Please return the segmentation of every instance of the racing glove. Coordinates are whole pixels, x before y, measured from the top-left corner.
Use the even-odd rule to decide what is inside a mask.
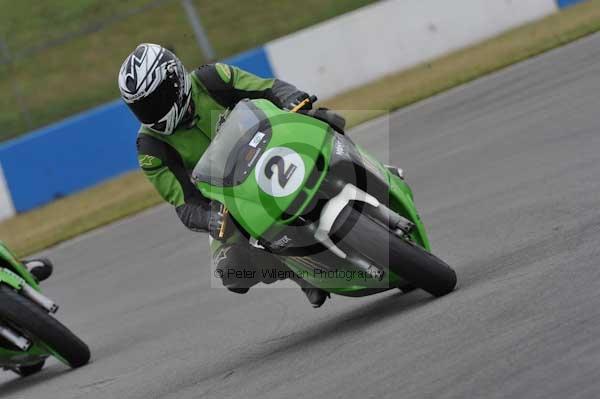
[[[225,230],[226,234],[223,238],[219,238],[219,233],[223,224],[231,222],[228,215],[224,215],[220,208],[222,206],[217,202],[212,201],[210,204],[185,204],[176,208],[176,212],[184,225],[190,230],[198,232],[207,232],[215,239],[224,240],[231,236],[231,228]]]

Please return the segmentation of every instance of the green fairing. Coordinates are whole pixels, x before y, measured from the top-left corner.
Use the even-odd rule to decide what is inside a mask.
[[[30,286],[40,292],[40,287],[35,279],[12,251],[8,248],[4,242],[0,241],[0,267],[8,267],[12,271],[18,274]],[[14,284],[15,280],[7,273],[3,275],[0,271],[0,282],[4,281],[15,288],[20,288],[20,282],[17,287]]]
[[[281,215],[287,210],[297,195],[297,191],[304,190],[307,194],[307,201],[315,195],[317,188],[310,190],[303,188],[303,183],[296,192],[284,197],[273,197],[260,190],[254,175],[248,177],[243,184],[233,187],[217,187],[202,182],[198,183],[198,187],[205,196],[225,204],[238,223],[253,237],[258,238],[268,229],[280,222]],[[267,100],[254,100],[253,102],[263,111],[270,120],[276,118],[276,122],[272,128],[272,136],[268,148],[284,146],[293,149],[300,155],[305,166],[304,183],[315,165],[315,160],[320,152],[327,159],[331,150],[331,137],[328,133],[328,127],[325,123],[309,117],[281,110]],[[300,129],[303,134],[297,134]]]
[[[253,100],[252,103],[256,106],[268,117],[272,127],[272,136],[263,153],[274,147],[285,147],[293,150],[300,155],[305,166],[305,174],[303,182],[295,192],[283,197],[272,197],[258,187],[256,174],[261,172],[254,168],[251,174],[241,183],[232,187],[222,187],[202,181],[197,182],[197,188],[207,197],[225,204],[232,216],[245,231],[258,240],[266,233],[284,229],[288,223],[299,215],[319,190],[321,183],[326,176],[332,153],[334,135],[327,124],[304,115],[281,110],[266,100]],[[401,179],[389,171],[385,166],[362,149],[358,148],[362,157],[377,169],[377,173],[385,179],[389,186],[389,200],[391,209],[414,223],[415,227],[411,234],[411,240],[430,252],[430,245],[425,229],[416,209],[410,187]],[[282,261],[292,270],[314,286],[321,287],[333,293],[346,294],[358,292],[368,289],[385,289],[404,280],[390,271],[389,281],[377,281],[369,277],[365,279],[353,279],[322,277],[309,273],[310,267],[306,265],[306,258],[286,256],[281,256]],[[313,169],[319,153],[325,158],[324,171],[312,189],[305,188],[305,184]],[[305,191],[306,199],[293,216],[284,213],[301,191]],[[222,243],[215,240],[212,245],[213,253]]]
[[[0,346],[0,364],[3,366],[12,366],[14,367],[25,364],[24,359],[25,357],[23,351],[14,351],[4,348]],[[31,363],[37,362],[46,358],[50,355],[50,351],[40,345],[34,345],[27,351],[26,356]]]
[[[23,279],[18,275],[9,269],[5,268],[0,268],[0,283],[4,283],[8,285],[17,290],[22,289],[23,284],[26,284],[24,279]]]
[[[415,228],[411,236],[413,240],[426,250],[431,252],[430,244],[423,224],[418,213],[414,202],[412,190],[404,181],[393,174],[379,161],[363,149],[357,145],[357,146],[363,158],[367,159],[378,168],[381,173],[385,175],[390,188],[389,197],[392,209],[402,216],[414,222]]]

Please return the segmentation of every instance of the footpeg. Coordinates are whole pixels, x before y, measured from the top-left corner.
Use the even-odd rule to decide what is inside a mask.
[[[398,177],[403,180],[405,180],[405,174],[403,169],[392,165],[385,165],[385,166],[390,172]]]
[[[407,235],[411,233],[415,226],[415,224],[409,220],[400,216],[397,222],[394,227],[396,231],[397,234],[403,235]]]

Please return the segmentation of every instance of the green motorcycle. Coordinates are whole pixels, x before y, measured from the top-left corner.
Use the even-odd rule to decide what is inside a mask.
[[[329,112],[292,112],[280,109],[267,100],[242,100],[222,118],[216,136],[193,170],[192,179],[203,195],[222,204],[237,228],[252,245],[276,255],[292,271],[312,285],[332,293],[345,296],[364,296],[396,288],[403,290],[420,288],[435,296],[442,296],[454,290],[457,280],[455,272],[445,263],[430,253],[430,246],[425,229],[414,205],[412,192],[397,169],[387,167],[352,142]]]
[[[39,285],[33,276],[24,265],[8,248],[4,243],[0,241],[0,368],[13,371],[22,376],[27,376],[38,372],[42,369],[47,358],[53,356],[63,363],[73,368],[79,367],[88,363],[90,358],[90,351],[87,345],[51,315],[58,310],[58,306],[51,300],[41,293]]]

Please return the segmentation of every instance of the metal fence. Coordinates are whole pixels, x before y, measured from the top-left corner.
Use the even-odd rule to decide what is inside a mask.
[[[21,59],[38,52],[46,50],[52,47],[60,45],[81,36],[101,31],[116,23],[143,13],[148,10],[162,6],[168,3],[179,2],[185,12],[190,24],[191,28],[194,32],[198,45],[208,60],[214,58],[214,51],[200,20],[197,9],[191,0],[154,0],[140,6],[129,8],[117,15],[113,16],[93,22],[75,31],[67,32],[59,37],[48,40],[42,40],[22,49],[12,52],[9,49],[5,39],[0,36],[0,45],[1,55],[0,64],[6,64],[10,63],[15,59]]]

